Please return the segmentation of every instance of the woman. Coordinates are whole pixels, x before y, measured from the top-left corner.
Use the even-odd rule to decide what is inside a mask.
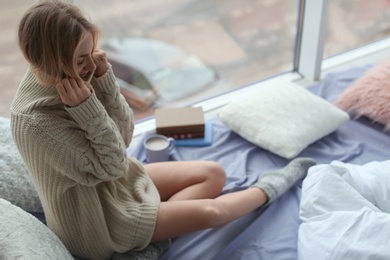
[[[131,249],[140,250],[152,242],[164,240],[190,232],[220,226],[246,214],[280,196],[299,179],[305,176],[308,168],[316,163],[308,157],[297,159],[281,170],[262,174],[255,186],[243,191],[219,196],[225,181],[225,172],[217,163],[204,161],[190,162],[167,162],[143,165],[135,159],[126,157],[126,149],[130,143],[133,131],[133,114],[120,92],[110,65],[104,52],[97,48],[98,34],[97,27],[85,19],[78,8],[68,3],[57,1],[41,1],[30,8],[21,20],[18,33],[21,52],[31,65],[20,85],[11,108],[11,119],[14,138],[36,186],[43,205],[48,226],[63,242],[72,253],[79,256],[96,259],[109,258],[113,252],[124,252]]]

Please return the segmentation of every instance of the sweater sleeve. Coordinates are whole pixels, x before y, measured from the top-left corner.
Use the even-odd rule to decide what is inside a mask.
[[[89,184],[93,185],[97,181],[101,181],[115,179],[123,176],[127,171],[129,166],[126,151],[126,144],[112,117],[110,117],[105,109],[94,93],[93,93],[90,98],[78,106],[66,109],[77,124],[83,131],[72,130],[74,138],[73,142],[64,143],[69,147],[67,153],[72,153],[66,158],[73,158],[72,160],[78,161],[74,169],[70,169],[66,174],[76,174],[71,178],[82,184]]]
[[[91,81],[91,84],[96,93],[97,98],[100,100],[108,114],[112,118],[119,130],[122,135],[125,142],[126,147],[129,146],[132,138],[134,127],[133,116],[133,112],[128,104],[125,99],[120,92],[120,87],[117,82],[111,66],[110,66],[106,73],[102,76],[98,78],[94,77]]]

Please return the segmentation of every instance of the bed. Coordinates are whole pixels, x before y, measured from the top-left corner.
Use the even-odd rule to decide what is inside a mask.
[[[219,117],[208,119],[213,128],[213,145],[203,147],[176,147],[171,154],[171,160],[213,160],[223,165],[226,171],[227,180],[222,193],[227,193],[245,189],[255,182],[259,174],[265,170],[284,167],[294,156],[308,156],[317,159],[318,165],[310,168],[308,176],[303,180],[299,181],[281,197],[268,206],[259,209],[223,227],[196,232],[171,240],[171,245],[159,258],[163,260],[189,259],[326,259],[329,245],[328,241],[332,241],[332,235],[315,226],[317,220],[334,213],[337,208],[331,205],[343,205],[338,202],[337,189],[326,191],[326,180],[319,180],[320,173],[329,170],[324,176],[332,176],[337,179],[342,171],[333,170],[344,167],[352,173],[357,166],[370,169],[370,164],[374,163],[378,169],[382,169],[384,177],[389,172],[390,146],[389,132],[384,131],[387,124],[373,119],[372,115],[350,111],[351,119],[342,121],[330,132],[292,153],[286,153],[257,145],[257,140],[249,140],[248,136],[242,135],[239,130],[234,129]],[[367,72],[377,67],[372,65],[366,65],[327,75],[321,82],[310,87],[308,91],[330,102],[334,101],[361,78],[371,76]],[[365,201],[367,207],[374,211],[369,214],[382,214],[381,220],[385,224],[381,239],[375,238],[376,246],[366,247],[366,255],[374,254],[375,248],[383,249],[380,254],[375,254],[376,259],[390,259],[389,246],[389,238],[385,238],[385,231],[390,232],[390,228],[386,211],[377,205],[370,207]],[[29,212],[39,211],[39,207],[32,202],[25,203],[29,199],[37,199],[30,188],[28,195],[21,200],[15,200],[10,193],[4,194],[4,186],[0,185],[0,197]],[[331,244],[334,248],[332,257],[327,259],[349,259],[344,256],[352,256],[357,247],[352,247],[349,241],[363,241],[358,234],[353,237],[343,237],[344,252],[334,249],[338,244]],[[142,142],[152,131],[144,134],[138,144],[128,149],[129,156],[133,156],[146,163]],[[389,188],[382,181],[382,200],[387,203]],[[322,207],[322,196],[330,192],[334,195],[329,197],[329,207]],[[362,188],[358,188],[350,179],[344,178],[344,184],[361,192]],[[328,118],[308,118],[314,122],[333,121]],[[370,227],[360,221],[360,230]],[[0,250],[4,241],[9,238],[0,237]],[[319,182],[324,184],[315,189],[310,188]],[[378,227],[376,220],[371,218],[373,226]],[[19,195],[23,193],[25,188],[18,188]],[[334,223],[328,221],[328,227],[335,227]],[[376,181],[369,188],[375,190]],[[367,238],[375,233],[366,232]],[[349,193],[339,193],[347,198]],[[281,132],[276,132],[282,141]],[[22,184],[26,187],[27,178]],[[43,215],[33,214],[39,218]],[[15,191],[15,180],[12,187]],[[363,190],[367,193],[367,185]],[[8,180],[3,178],[0,183]],[[336,219],[330,216],[331,221]],[[18,181],[22,178],[17,176]],[[390,77],[388,73],[384,76]]]
[[[302,194],[302,181],[300,181],[284,195],[266,208],[262,208],[238,220],[219,228],[192,233],[172,240],[172,245],[166,253],[160,257],[164,260],[186,259],[298,259],[298,237],[302,222],[300,214],[300,202]],[[172,160],[195,160],[200,159],[217,161],[225,167],[227,175],[227,181],[222,193],[232,192],[246,188],[254,183],[259,173],[267,169],[283,167],[289,160],[284,158],[252,144],[234,132],[217,118],[211,120],[213,127],[213,145],[209,147],[177,147],[172,154]],[[383,131],[383,124],[377,123],[366,117],[361,117],[357,119],[353,118],[340,126],[336,131],[313,143],[303,150],[298,156],[309,156],[315,158],[320,165],[326,165],[336,161],[353,164],[361,165],[375,161],[385,161],[390,159],[390,135]],[[314,93],[329,101],[333,102],[341,93],[366,71],[373,66],[367,65],[336,73],[329,74],[323,81],[308,88]],[[139,145],[129,150],[129,154],[138,158],[142,161],[146,162],[142,146]],[[325,259],[315,254],[308,255],[300,254],[301,259]],[[316,251],[316,247],[311,243],[312,253]],[[389,249],[385,255],[390,258]],[[332,259],[339,259],[334,254]],[[308,249],[307,245],[300,249]],[[310,208],[310,203],[304,204]],[[387,238],[386,245],[390,245]]]

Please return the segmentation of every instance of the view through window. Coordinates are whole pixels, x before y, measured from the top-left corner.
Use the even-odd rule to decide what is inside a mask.
[[[324,57],[329,57],[364,45],[390,36],[390,0],[376,0],[372,1],[360,0],[330,0],[329,8],[328,27],[328,34],[325,46]]]
[[[172,0],[156,1],[152,0],[132,1],[119,0],[109,1],[74,0],[82,9],[87,11],[93,21],[101,27],[102,32],[101,47],[106,51],[121,85],[128,90],[124,93],[135,112],[137,120],[153,113],[153,107],[174,106],[182,106],[206,99],[269,76],[292,69],[298,12],[298,0],[291,1],[279,0]]]
[[[0,1],[0,30],[2,35],[0,39],[0,89],[1,93],[0,98],[0,116],[9,117],[10,115],[9,109],[13,98],[20,82],[25,73],[28,66],[25,60],[19,50],[17,42],[17,30],[19,21],[24,13],[30,6],[37,1],[31,0],[19,0],[17,1]]]
[[[144,0],[73,0],[102,30],[101,46],[106,50],[113,65],[120,84],[126,89],[125,94],[134,109],[137,120],[153,114],[153,107],[164,106],[184,106],[234,89],[282,72],[292,70],[298,13],[298,0],[289,1],[281,0],[166,0],[162,1]],[[328,36],[325,47],[325,58],[388,36],[390,27],[389,0],[330,0]],[[18,85],[28,66],[17,47],[17,26],[22,15],[36,0],[0,1],[0,23],[2,34],[0,42],[0,92],[0,115],[9,117],[9,108]]]

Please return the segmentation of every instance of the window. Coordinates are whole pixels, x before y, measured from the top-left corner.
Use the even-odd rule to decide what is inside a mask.
[[[132,1],[121,0],[109,1],[74,0],[82,9],[87,11],[93,21],[101,27],[102,33],[101,46],[107,53],[122,87],[128,89],[124,93],[135,112],[137,120],[154,113],[152,107],[175,106],[183,106],[209,98],[272,75],[292,70],[298,13],[298,0],[291,1],[277,0],[241,0],[172,0],[156,1],[152,0]]]
[[[101,45],[107,52],[128,100],[134,109],[138,122],[152,115],[154,107],[163,106],[186,106],[247,86],[252,86],[254,82],[285,72],[291,72],[293,68],[294,50],[297,37],[298,11],[302,3],[317,3],[325,0],[168,0],[161,1],[149,0],[69,0],[80,6],[83,11],[102,29]],[[329,0],[328,26],[324,57],[330,57],[364,45],[387,36],[390,31],[390,0]],[[2,33],[0,44],[0,92],[0,115],[9,117],[9,108],[18,85],[24,75],[28,65],[20,53],[17,43],[17,27],[22,14],[37,0],[20,0],[0,2],[0,26]],[[315,17],[309,15],[304,20],[309,24]],[[312,67],[313,59],[307,65]]]
[[[377,0],[373,1],[359,0],[330,0],[328,20],[328,36],[325,46],[324,57],[327,57],[342,53],[389,36],[390,30],[390,0]]]
[[[0,29],[1,33],[0,48],[0,89],[1,93],[0,98],[0,116],[9,117],[10,113],[9,111],[11,103],[20,82],[25,73],[28,66],[25,60],[19,50],[17,42],[17,30],[19,21],[24,13],[35,1],[33,0],[20,0],[16,1],[0,1]]]

